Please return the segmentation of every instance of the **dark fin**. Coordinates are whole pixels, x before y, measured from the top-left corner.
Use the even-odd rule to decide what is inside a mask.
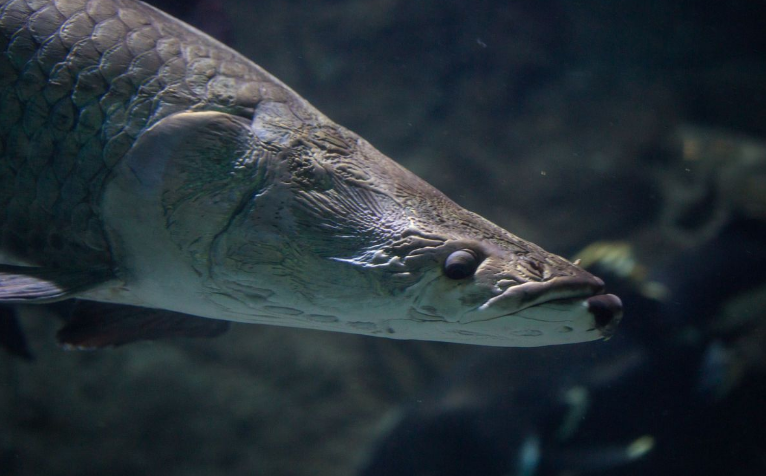
[[[200,317],[163,310],[139,307],[78,300],[73,308],[69,322],[57,334],[58,342],[67,349],[79,349],[84,350],[118,346],[144,340],[153,340],[174,337],[217,337],[228,330],[231,322]]]
[[[108,269],[104,268],[81,270],[70,270],[53,268],[31,267],[16,266],[0,264],[0,303],[40,303],[53,302],[74,297],[77,293],[82,292],[112,279],[113,275]]]
[[[13,355],[28,360],[33,360],[34,357],[29,348],[25,336],[17,318],[15,309],[10,306],[0,306],[0,346]]]

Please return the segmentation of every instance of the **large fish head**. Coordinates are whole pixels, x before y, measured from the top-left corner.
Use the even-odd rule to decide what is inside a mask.
[[[616,296],[605,294],[603,281],[568,261],[518,237],[455,204],[433,188],[425,187],[421,183],[416,193],[418,198],[410,201],[415,207],[407,209],[408,225],[390,242],[346,261],[377,276],[383,288],[388,284],[394,298],[406,303],[408,307],[400,316],[386,315],[384,330],[393,337],[499,346],[527,347],[590,341],[611,336],[622,316],[622,304]]]
[[[581,342],[605,338],[612,335],[622,315],[622,304],[616,296],[605,294],[603,281],[562,258],[547,252],[464,210],[456,210],[452,217],[461,216],[461,224],[471,223],[486,232],[481,234],[466,230],[463,235],[453,233],[413,230],[409,233],[410,251],[401,261],[410,262],[411,273],[422,275],[416,287],[406,319],[391,320],[388,325],[393,331],[413,335],[428,334],[439,335],[438,340],[500,346],[535,346]]]
[[[115,170],[107,188],[102,208],[116,265],[125,284],[88,298],[154,307],[215,318],[339,331],[387,337],[502,346],[534,346],[588,341],[611,335],[621,316],[621,305],[618,298],[603,293],[603,282],[575,265],[517,237],[457,204],[350,132],[323,119],[312,129],[310,118],[290,118],[292,112],[265,104],[258,107],[254,124],[219,112],[191,112],[169,116],[145,132]]]
[[[450,201],[446,196],[348,131],[336,129],[318,131],[293,144],[274,162],[277,170],[268,184],[239,215],[221,237],[217,251],[218,276],[230,283],[250,283],[263,289],[265,275],[275,293],[269,293],[270,309],[282,308],[292,315],[293,324],[404,339],[430,340],[500,346],[537,346],[588,341],[611,336],[622,315],[619,298],[604,293],[604,282],[570,262],[516,236]],[[268,141],[272,136],[256,128],[261,140]]]

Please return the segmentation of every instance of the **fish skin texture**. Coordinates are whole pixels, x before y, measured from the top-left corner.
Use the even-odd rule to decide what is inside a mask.
[[[142,131],[163,118],[180,111],[219,111],[251,118],[253,109],[262,99],[290,103],[292,109],[301,111],[304,101],[254,63],[206,35],[145,4],[127,0],[1,0],[0,5],[0,205],[0,248],[30,264],[59,267],[84,267],[112,262],[99,208],[106,178]]]

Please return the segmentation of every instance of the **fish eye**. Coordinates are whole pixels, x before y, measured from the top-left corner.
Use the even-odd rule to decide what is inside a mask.
[[[455,280],[463,279],[472,276],[478,267],[479,261],[477,255],[473,251],[464,249],[453,252],[448,256],[444,263],[444,274],[449,278]]]

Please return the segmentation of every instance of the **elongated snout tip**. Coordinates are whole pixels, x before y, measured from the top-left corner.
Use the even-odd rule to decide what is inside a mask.
[[[604,338],[608,338],[613,335],[622,317],[623,311],[622,301],[617,296],[610,294],[602,294],[588,298],[586,301],[588,312],[593,315],[596,328]]]

